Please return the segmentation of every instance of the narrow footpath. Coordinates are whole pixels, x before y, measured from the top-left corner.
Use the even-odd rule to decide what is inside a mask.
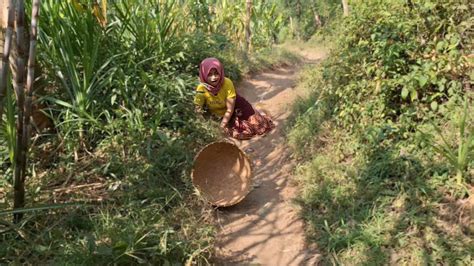
[[[304,92],[298,91],[296,84],[297,74],[301,67],[286,66],[263,72],[241,82],[237,87],[237,91],[257,108],[268,111],[276,124],[276,128],[270,134],[247,141],[234,141],[249,157],[253,162],[254,182],[254,188],[244,200],[235,206],[219,209],[217,215],[220,232],[218,236],[217,250],[218,258],[215,264],[222,265],[248,264],[267,265],[313,265],[317,263],[319,256],[316,250],[307,246],[305,242],[304,229],[304,223],[298,216],[297,206],[292,202],[296,195],[297,189],[291,182],[291,171],[295,164],[285,143],[284,134],[285,123],[290,113],[293,101]],[[325,51],[305,51],[300,52],[307,64],[313,64],[325,57]]]

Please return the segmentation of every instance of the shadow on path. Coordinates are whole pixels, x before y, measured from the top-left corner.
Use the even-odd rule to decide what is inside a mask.
[[[277,125],[276,129],[265,136],[246,141],[233,140],[242,150],[246,151],[253,163],[254,181],[254,188],[246,198],[236,206],[218,209],[216,215],[221,229],[218,237],[217,250],[219,258],[214,262],[219,265],[232,265],[236,263],[256,263],[264,265],[308,265],[315,264],[319,257],[317,253],[306,246],[305,242],[303,221],[298,217],[298,210],[292,202],[297,189],[289,183],[291,170],[294,166],[284,140],[283,125],[289,113],[291,103],[296,97],[295,88],[296,68],[287,67],[260,74],[238,85],[236,90],[255,106],[263,108],[269,112]]]

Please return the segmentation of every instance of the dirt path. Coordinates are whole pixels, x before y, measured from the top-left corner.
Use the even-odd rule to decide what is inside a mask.
[[[279,265],[314,265],[318,259],[318,253],[306,246],[304,236],[304,229],[302,220],[298,216],[298,211],[292,201],[295,196],[296,188],[290,183],[291,177],[291,170],[294,165],[285,143],[283,130],[291,108],[291,104],[301,92],[297,92],[296,83],[298,69],[294,67],[284,67],[265,72],[244,81],[238,85],[237,91],[258,108],[262,108],[269,111],[277,126],[275,130],[266,136],[257,138],[247,141],[233,141],[249,155],[254,165],[254,188],[244,200],[235,206],[217,210],[218,221],[221,228],[218,238],[217,253],[220,258],[217,264],[222,265],[244,264]],[[314,53],[306,52],[305,57],[309,63],[313,63],[324,56],[324,52]]]

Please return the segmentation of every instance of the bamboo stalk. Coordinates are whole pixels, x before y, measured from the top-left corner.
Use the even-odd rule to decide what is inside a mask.
[[[16,163],[14,179],[14,208],[20,208],[24,207],[25,195],[24,183],[25,179],[25,162],[26,154],[23,145],[24,100],[25,60],[25,52],[24,29],[25,18],[24,1],[22,0],[17,0],[16,17],[16,42],[18,54],[16,60],[16,69],[17,73],[15,81],[16,85],[15,87],[17,100],[17,143],[15,155],[15,161]],[[14,222],[18,223],[21,219],[23,215],[22,213],[14,213]]]
[[[7,27],[6,27],[4,43],[0,73],[0,121],[2,120],[4,105],[4,99],[6,95],[7,79],[8,75],[9,63],[9,59],[12,39],[14,23],[14,16],[15,8],[13,4],[13,0],[9,0],[8,5]]]
[[[21,160],[23,164],[18,167],[22,167],[21,172],[23,175],[22,180],[24,184],[26,177],[26,172],[27,156],[29,148],[30,125],[32,109],[32,96],[34,80],[35,67],[36,45],[37,37],[38,21],[40,5],[40,0],[33,0],[32,13],[31,19],[30,34],[30,41],[28,59],[27,79],[26,84],[26,88],[25,92],[26,98],[24,108],[23,126],[22,147],[23,151],[22,151],[21,155],[24,156]]]
[[[33,0],[33,6],[31,15],[30,38],[30,42],[28,56],[28,68],[26,80],[26,86],[25,95],[26,95],[23,124],[23,144],[25,151],[25,170],[26,168],[26,162],[27,160],[26,155],[28,151],[29,143],[31,116],[31,112],[33,103],[32,99],[33,93],[33,86],[35,79],[35,70],[36,48],[36,41],[38,37],[38,23],[40,6],[41,0]]]

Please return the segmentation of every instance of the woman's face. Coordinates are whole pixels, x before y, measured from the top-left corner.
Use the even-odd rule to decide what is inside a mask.
[[[207,77],[207,80],[210,85],[215,86],[217,85],[220,79],[220,76],[218,72],[215,68],[212,68],[209,73]]]

